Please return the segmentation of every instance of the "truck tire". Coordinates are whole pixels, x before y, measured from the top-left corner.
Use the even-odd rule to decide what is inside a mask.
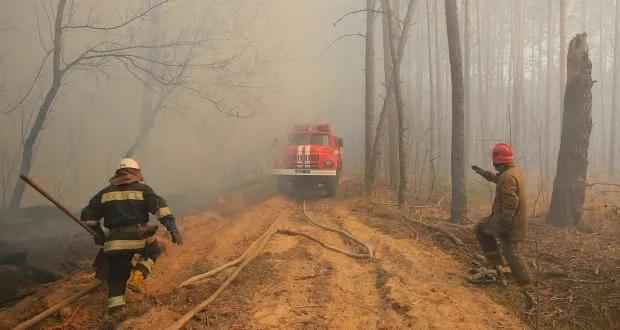
[[[339,177],[340,177],[339,173],[335,176],[329,177],[327,181],[327,186],[326,184],[327,189],[328,197],[336,197],[338,193]]]

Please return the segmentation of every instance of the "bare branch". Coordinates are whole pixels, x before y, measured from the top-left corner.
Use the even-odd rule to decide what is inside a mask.
[[[44,52],[46,52],[49,50],[46,44],[45,45],[45,40],[42,33],[40,20],[39,17],[38,12],[39,11],[35,12],[36,26],[37,31],[40,44],[41,47]]]
[[[342,16],[333,23],[333,26],[336,26],[338,24],[348,16],[360,13],[373,12],[379,14],[383,14],[384,12],[380,10],[377,10],[362,9],[358,10],[355,10],[347,13]]]
[[[193,47],[201,44],[205,41],[196,41],[194,42],[173,42],[164,44],[154,45],[141,45],[125,46],[121,46],[114,48],[102,49],[98,49],[94,48],[89,51],[95,53],[113,53],[139,49],[159,49],[181,47]]]
[[[149,7],[141,12],[123,22],[116,25],[110,26],[95,26],[87,24],[83,25],[67,25],[62,28],[64,29],[87,29],[92,30],[107,31],[119,29],[124,27],[139,19],[144,17],[148,15],[152,11],[164,5],[171,0],[162,0],[154,5]]]
[[[17,110],[28,98],[31,94],[42,73],[48,58],[52,54],[53,50],[49,50],[45,55],[41,62],[37,71],[28,90],[16,104],[1,112],[6,115],[11,113]]]
[[[358,33],[355,33],[351,34],[345,34],[340,36],[331,42],[323,51],[324,52],[330,49],[334,44],[343,39],[351,37],[360,37],[365,39],[366,37],[366,35],[364,34]]]
[[[241,114],[234,108],[224,108],[221,100],[216,100],[211,97],[206,95],[196,88],[189,86],[180,86],[180,87],[193,93],[200,98],[207,101],[212,104],[217,111],[229,117],[241,119],[246,119],[251,117],[255,115],[255,112],[253,111],[247,114]]]

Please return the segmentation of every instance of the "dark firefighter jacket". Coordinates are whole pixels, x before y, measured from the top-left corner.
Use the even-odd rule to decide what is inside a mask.
[[[103,226],[109,229],[103,248],[106,253],[129,251],[136,251],[144,248],[147,239],[155,234],[156,227],[146,227],[149,220],[149,213],[157,216],[160,222],[171,232],[177,230],[174,217],[165,200],[156,194],[150,186],[140,182],[134,182],[126,184],[116,185],[112,184],[99,192],[91,199],[87,207],[83,209],[80,220],[97,223],[102,217],[104,221]]]
[[[503,233],[511,240],[520,241],[526,239],[527,227],[527,205],[525,187],[523,176],[519,168],[513,165],[507,165],[504,171],[496,174],[486,171],[483,175],[487,180],[496,183],[496,191],[492,211],[492,221],[496,221]]]

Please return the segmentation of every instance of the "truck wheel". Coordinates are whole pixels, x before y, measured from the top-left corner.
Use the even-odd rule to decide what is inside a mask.
[[[327,183],[327,188],[328,196],[331,197],[336,197],[338,192],[339,178],[339,174],[335,176],[329,177]]]

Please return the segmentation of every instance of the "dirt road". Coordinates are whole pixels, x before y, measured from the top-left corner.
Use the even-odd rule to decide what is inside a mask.
[[[380,219],[368,215],[358,209],[354,200],[318,200],[308,203],[309,211],[318,222],[347,231],[357,238],[373,246],[376,258],[372,260],[355,259],[324,249],[314,242],[298,236],[275,235],[261,255],[248,266],[232,284],[211,306],[188,324],[188,329],[413,329],[522,329],[526,327],[512,312],[492,301],[483,291],[465,284],[462,277],[467,273],[464,266],[429,242],[416,239],[415,235],[387,225]],[[145,294],[129,294],[130,307],[127,313],[127,320],[119,327],[127,329],[164,329],[195,305],[210,295],[230,273],[221,274],[207,283],[191,288],[176,289],[178,285],[191,276],[213,268],[237,257],[283,212],[284,217],[281,227],[309,234],[328,244],[356,252],[357,247],[335,234],[310,225],[304,221],[299,203],[282,197],[276,197],[235,214],[205,213],[180,220],[187,242],[181,249],[168,243],[166,253],[158,262]],[[105,290],[101,289],[65,310],[60,315],[41,324],[41,328],[62,327],[66,329],[95,329],[100,326],[105,308]],[[64,280],[11,308],[0,313],[1,326],[12,326],[91,280],[86,273]]]

